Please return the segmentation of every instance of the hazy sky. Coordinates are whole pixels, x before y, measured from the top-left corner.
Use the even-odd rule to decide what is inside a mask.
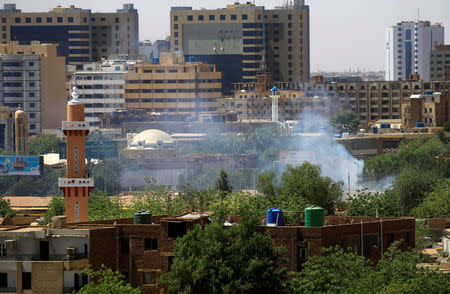
[[[442,23],[447,29],[445,35],[446,43],[450,43],[450,0],[309,0],[305,2],[310,6],[311,24],[311,71],[324,70],[347,70],[351,67],[363,69],[380,70],[384,69],[385,29],[401,20],[417,20],[417,10],[420,9],[420,19]],[[204,8],[212,9],[224,7],[235,2],[231,0],[104,0],[0,0],[1,7],[5,3],[16,3],[18,8],[25,12],[36,11],[47,11],[58,5],[67,6],[71,4],[84,8],[89,8],[94,12],[111,12],[121,7],[123,3],[134,3],[140,15],[140,40],[149,39],[149,40],[164,39],[169,33],[169,12],[171,6],[191,6],[195,9]],[[256,5],[264,5],[268,9],[281,4],[286,0],[256,0]]]

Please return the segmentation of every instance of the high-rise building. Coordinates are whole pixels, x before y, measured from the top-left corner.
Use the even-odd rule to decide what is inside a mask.
[[[436,81],[443,81],[448,80],[446,77],[446,68],[450,68],[450,45],[438,45],[430,54],[430,76],[431,80]]]
[[[141,109],[148,113],[154,113],[176,117],[182,121],[189,118],[196,120],[201,120],[206,116],[208,120],[217,110],[218,106],[218,98],[222,97],[221,88],[221,73],[217,71],[214,65],[197,62],[184,62],[185,58],[174,53],[161,53],[159,63],[155,64],[137,64],[129,67],[128,73],[124,74],[125,83],[124,86],[125,92],[124,96],[126,109]]]
[[[439,24],[432,24],[428,21],[403,21],[387,29],[386,34],[386,80],[392,81],[399,80],[407,80],[410,74],[418,74],[423,81],[430,81],[430,52],[434,50],[435,46],[444,43],[444,27]]]
[[[28,127],[30,135],[36,135],[47,129],[57,129],[64,117],[64,113],[66,100],[65,81],[65,68],[64,57],[57,56],[57,44],[41,44],[37,41],[33,41],[31,45],[18,45],[16,41],[9,44],[0,44],[0,105],[9,107],[11,111],[14,111],[20,106],[28,117]]]
[[[257,74],[266,71],[270,72],[274,80],[288,82],[308,81],[310,72],[309,57],[309,6],[305,5],[304,0],[297,0],[289,4],[267,11],[264,6],[256,6],[250,2],[243,4],[235,3],[223,9],[207,10],[194,10],[190,7],[172,7],[170,15],[171,21],[171,51],[180,52],[187,58],[193,59],[216,65],[217,70],[221,72],[224,91],[229,92],[233,89],[232,84],[243,81],[248,82],[256,81]]]
[[[72,78],[76,78],[80,101],[85,104],[85,116],[90,128],[98,128],[100,124],[99,117],[104,114],[110,114],[120,109],[124,108],[124,81],[123,74],[127,72],[130,64],[137,62],[125,59],[121,59],[118,55],[116,59],[111,59],[107,60],[102,63],[93,63],[83,65],[83,70],[78,71],[71,73]]]
[[[88,221],[88,199],[90,191],[94,186],[94,179],[86,177],[85,138],[89,131],[89,127],[87,123],[84,119],[84,104],[78,100],[79,94],[76,85],[73,87],[72,98],[67,105],[67,121],[62,121],[62,129],[67,138],[67,178],[59,178],[59,188],[64,191],[65,203],[65,210],[67,222],[71,223]]]
[[[93,13],[88,9],[77,8],[73,5],[68,8],[58,7],[48,12],[38,12],[26,13],[16,8],[15,4],[5,4],[4,9],[0,9],[1,28],[0,43],[6,44],[11,41],[17,41],[21,44],[27,45],[36,40],[46,43],[58,43],[58,55],[66,57],[66,64],[78,65],[100,59],[116,53],[136,54],[138,49],[138,13],[132,4],[124,4],[123,9],[119,9],[114,13]]]

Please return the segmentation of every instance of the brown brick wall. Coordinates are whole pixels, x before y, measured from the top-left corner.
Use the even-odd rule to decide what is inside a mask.
[[[116,237],[116,228],[103,228],[105,229],[91,230],[90,233],[90,239],[89,250],[90,254],[89,259],[89,264],[95,269],[99,269],[103,263],[108,268],[116,269],[116,258],[118,253]]]

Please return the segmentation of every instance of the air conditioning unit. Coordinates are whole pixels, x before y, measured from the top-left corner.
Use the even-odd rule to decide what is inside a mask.
[[[76,255],[76,248],[73,248],[71,247],[66,249],[66,254],[69,255]]]
[[[298,247],[302,248],[306,248],[307,246],[307,241],[298,241],[297,244]]]
[[[7,250],[16,250],[17,248],[17,240],[6,240],[5,242],[5,246]]]

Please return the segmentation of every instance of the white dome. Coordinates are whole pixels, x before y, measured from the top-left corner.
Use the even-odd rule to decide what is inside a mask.
[[[168,134],[160,130],[155,129],[151,129],[142,132],[134,136],[128,146],[132,149],[146,149],[151,148],[149,149],[158,148],[172,148],[175,142],[175,140]]]

